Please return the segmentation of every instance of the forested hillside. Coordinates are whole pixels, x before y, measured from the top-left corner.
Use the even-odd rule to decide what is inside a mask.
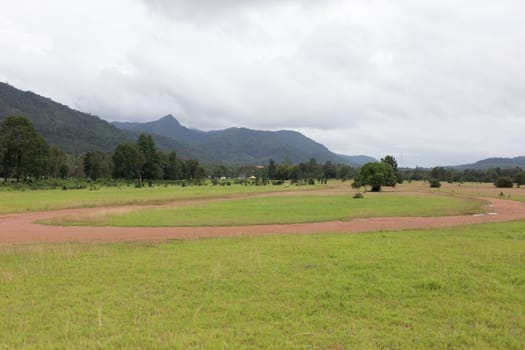
[[[276,131],[266,131],[243,128],[230,128],[222,130],[206,131],[191,129],[182,125],[170,114],[158,120],[144,123],[114,122],[113,125],[126,130],[158,134],[185,143],[207,155],[207,158],[219,163],[232,164],[245,164],[264,163],[271,159],[280,162],[288,161],[294,164],[307,161],[313,158],[321,162],[330,161],[334,163],[343,163],[358,166],[371,161],[376,161],[373,157],[339,155],[332,152],[322,145],[298,132],[286,130]]]
[[[525,169],[525,156],[518,156],[520,157],[508,158],[503,158],[499,157],[493,158],[489,158],[475,162],[476,163],[456,166],[452,168],[461,169],[483,169],[500,168],[504,169],[513,168],[519,167]]]
[[[5,119],[9,116],[24,116],[31,120],[35,127],[47,140],[50,144],[56,146],[70,154],[80,154],[91,151],[111,151],[120,143],[127,141],[135,141],[138,137],[139,133],[119,129],[99,117],[75,110],[49,99],[28,91],[22,91],[4,83],[0,83],[0,121]],[[155,136],[155,141],[162,150],[176,150],[180,155],[188,157],[195,156],[205,156],[172,139]]]

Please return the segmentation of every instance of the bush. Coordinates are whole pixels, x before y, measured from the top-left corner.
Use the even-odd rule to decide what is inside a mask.
[[[439,179],[430,179],[429,181],[431,189],[432,188],[439,188],[441,187],[441,183]]]
[[[364,195],[360,192],[358,192],[352,197],[355,199],[364,199]]]
[[[500,177],[495,181],[494,185],[499,188],[512,188],[513,186],[513,179],[509,177]]]

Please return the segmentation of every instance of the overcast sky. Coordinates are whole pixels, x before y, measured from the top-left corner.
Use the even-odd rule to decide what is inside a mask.
[[[237,126],[261,129],[292,129],[300,131],[338,153],[378,156],[393,154],[403,166],[428,166],[467,163],[488,157],[525,155],[525,1],[521,0],[241,0],[102,0],[79,1],[60,0],[1,0],[0,5],[0,79],[24,90],[31,90],[77,109],[97,115],[107,120],[150,121],[171,113],[184,125],[205,130]]]

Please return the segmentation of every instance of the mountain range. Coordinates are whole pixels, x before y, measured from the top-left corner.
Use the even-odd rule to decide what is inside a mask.
[[[4,83],[0,83],[0,121],[11,115],[24,116],[31,120],[34,125],[50,144],[58,147],[70,154],[80,154],[90,151],[112,151],[120,142],[135,141],[140,133],[118,129],[99,117],[78,111],[29,91],[22,91]],[[186,157],[194,157],[198,152],[189,149],[189,147],[172,139],[159,136],[155,136],[155,143],[163,150],[176,150]]]
[[[155,134],[174,139],[186,144],[194,149],[205,150],[210,160],[217,163],[238,164],[247,164],[266,163],[268,159],[272,159],[279,163],[288,160],[293,163],[304,162],[312,158],[322,162],[329,161],[336,163],[346,163],[357,166],[376,160],[367,156],[346,156],[333,153],[324,146],[298,132],[286,130],[276,131],[265,131],[242,128],[230,128],[222,130],[204,131],[188,128],[182,125],[171,114],[160,119],[145,123],[113,122],[112,124],[121,129],[138,132]]]
[[[504,169],[520,167],[520,168],[525,169],[525,156],[520,156],[512,158],[507,158],[497,157],[484,159],[471,164],[466,164],[449,167],[460,170],[469,169],[475,169],[480,170],[494,168],[499,168]]]
[[[263,131],[244,128],[234,128],[212,131],[201,131],[187,128],[181,125],[173,116],[169,115],[153,122],[139,123],[129,123],[115,122],[111,124],[96,116],[81,112],[29,91],[23,91],[5,83],[0,83],[0,121],[11,115],[23,115],[32,121],[35,126],[50,143],[71,154],[79,154],[94,150],[112,151],[119,143],[136,140],[140,133],[151,133],[159,148],[165,151],[175,151],[183,158],[196,158],[204,163],[219,164],[253,164],[266,163],[271,158],[277,162],[288,161],[294,164],[314,158],[319,162],[331,161],[335,163],[344,163],[356,166],[376,160],[367,156],[352,156],[340,155],[332,152],[322,145],[296,131]]]
[[[193,158],[209,164],[254,164],[265,163],[271,158],[278,162],[289,161],[295,164],[314,158],[320,162],[331,161],[335,163],[343,163],[359,166],[376,159],[366,156],[350,156],[333,153],[324,146],[298,132],[286,130],[276,131],[263,131],[244,128],[233,128],[211,131],[202,131],[184,127],[170,114],[158,120],[143,123],[117,122],[110,123],[96,116],[81,112],[29,91],[23,91],[5,83],[0,83],[0,121],[11,115],[22,115],[29,118],[50,144],[56,146],[73,155],[96,150],[111,152],[119,143],[136,141],[140,133],[148,133],[152,135],[157,146],[164,151],[176,151],[181,158]],[[464,169],[512,168],[519,167],[525,169],[525,156],[510,158],[489,158],[470,164],[451,166],[449,168]]]

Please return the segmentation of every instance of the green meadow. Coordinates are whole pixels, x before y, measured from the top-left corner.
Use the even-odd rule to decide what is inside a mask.
[[[348,220],[354,218],[396,216],[432,216],[465,215],[482,212],[482,206],[486,203],[480,200],[445,196],[440,196],[397,194],[367,195],[365,199],[355,199],[350,195],[294,195],[258,197],[167,208],[144,209],[123,214],[97,216],[85,215],[53,218],[42,222],[47,224],[64,225],[125,226],[157,227],[170,226],[220,226],[262,224],[318,222],[336,220]]]
[[[260,193],[282,191],[313,190],[326,187],[320,185],[312,186],[246,186],[242,185],[220,186],[189,186],[185,187],[157,185],[150,187],[137,188],[125,185],[120,187],[107,187],[101,186],[95,189],[86,189],[64,190],[57,189],[51,190],[0,190],[0,214],[30,211],[53,210],[57,209],[106,206],[116,206],[134,204],[150,204],[181,200],[223,197],[255,193]]]
[[[398,349],[417,348],[522,349],[525,343],[525,221],[460,227],[451,229],[387,232],[347,235],[339,234],[289,235],[180,241],[176,240],[164,243],[79,244],[55,244],[0,247],[0,349],[108,348],[211,349],[223,348],[230,349],[256,348],[267,349]]]

